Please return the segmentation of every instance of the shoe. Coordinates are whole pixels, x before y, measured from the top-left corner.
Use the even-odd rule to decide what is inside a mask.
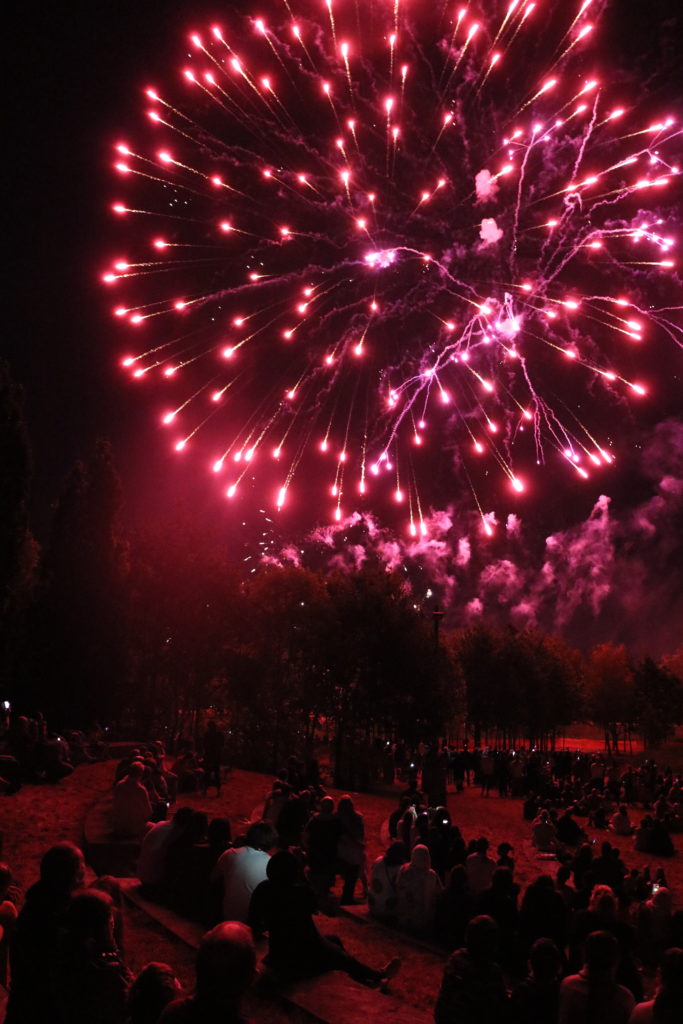
[[[396,976],[402,966],[402,959],[399,957],[394,957],[386,964],[382,970],[382,981],[387,982]]]

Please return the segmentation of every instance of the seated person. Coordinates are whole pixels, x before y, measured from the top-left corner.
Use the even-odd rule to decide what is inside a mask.
[[[146,831],[151,818],[152,808],[147,791],[142,782],[145,769],[143,763],[135,760],[129,767],[127,775],[115,785],[112,808],[112,828],[114,833],[122,837],[141,838]]]
[[[623,836],[631,836],[634,831],[634,827],[631,823],[626,805],[621,805],[618,810],[611,818],[609,824],[609,829],[618,835]]]
[[[345,951],[340,942],[329,939],[320,934],[313,920],[313,915],[317,910],[315,895],[310,887],[301,880],[299,865],[294,855],[288,851],[279,851],[269,860],[266,879],[254,890],[249,909],[249,922],[256,935],[267,931],[269,936],[269,952],[265,961],[270,970],[287,980],[313,976],[335,970],[343,971],[359,982],[370,985],[383,983],[396,974],[400,966],[400,960],[392,960],[381,970],[374,970],[357,960]]]
[[[370,915],[380,920],[389,921],[395,919],[397,906],[396,888],[399,870],[409,859],[407,846],[402,842],[396,839],[381,857],[377,858],[371,868],[368,896],[368,904]]]
[[[251,823],[247,831],[245,846],[227,849],[219,858],[210,877],[212,882],[223,880],[223,914],[225,920],[240,921],[246,923],[251,897],[258,884],[266,879],[266,870],[269,860],[269,852],[275,845],[277,837],[271,825],[266,822]]]
[[[437,899],[443,888],[437,874],[431,867],[431,860],[428,848],[418,843],[412,850],[410,862],[400,868],[397,881],[397,919],[400,926],[418,934],[429,934],[432,929],[435,916]]]
[[[196,983],[193,995],[175,1000],[168,1005],[159,1019],[160,1024],[245,1024],[241,1012],[241,1002],[254,977],[256,965],[256,958],[253,941],[247,927],[239,922],[229,921],[220,924],[204,935],[199,946],[196,962]]]
[[[555,853],[557,845],[557,836],[555,827],[550,819],[549,811],[543,809],[534,821],[532,827],[532,843],[540,852],[549,853]]]

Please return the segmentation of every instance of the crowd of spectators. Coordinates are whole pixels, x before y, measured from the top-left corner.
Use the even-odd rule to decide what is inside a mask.
[[[102,759],[107,756],[106,734],[96,722],[87,733],[76,730],[63,734],[49,729],[44,716],[39,711],[33,718],[11,714],[9,702],[5,701],[0,709],[0,793],[11,795],[16,792],[26,783],[56,783],[73,772],[77,765]]]
[[[105,1024],[182,1024],[193,1022],[239,1024],[242,999],[256,973],[255,943],[268,939],[263,965],[271,986],[339,970],[362,984],[384,990],[402,965],[396,957],[374,966],[351,954],[337,937],[320,928],[315,915],[362,903],[382,928],[398,930],[418,944],[449,954],[434,1005],[435,1024],[473,1024],[493,1014],[504,1024],[616,1024],[679,1023],[683,1017],[683,911],[677,909],[663,869],[627,869],[621,854],[625,842],[639,850],[640,826],[632,821],[637,804],[670,841],[679,807],[680,779],[650,763],[616,772],[604,759],[569,756],[562,760],[521,752],[520,811],[528,823],[528,856],[538,859],[538,876],[522,888],[512,843],[465,835],[447,806],[446,785],[478,787],[484,798],[495,788],[503,798],[512,792],[499,784],[501,759],[511,767],[518,753],[494,751],[452,765],[452,752],[444,748],[411,752],[403,773],[406,788],[385,825],[386,850],[368,865],[364,818],[348,794],[335,800],[325,792],[316,761],[305,765],[292,756],[275,778],[257,819],[233,837],[230,821],[183,806],[170,810],[185,785],[201,793],[222,783],[223,742],[211,727],[198,754],[187,748],[168,769],[162,744],[133,749],[116,768],[112,813],[114,835],[141,840],[137,874],[145,895],[208,927],[197,956],[195,988],[184,994],[171,966],[152,962],[133,979],[126,962],[119,889],[114,879],[105,877],[85,888],[83,855],[73,844],[61,843],[44,854],[39,881],[20,899],[8,867],[0,863],[0,984],[11,984],[6,1023],[101,1021]],[[604,839],[588,840],[587,828],[604,830]],[[645,981],[656,973],[656,991],[651,999]],[[598,797],[605,816],[596,815]]]

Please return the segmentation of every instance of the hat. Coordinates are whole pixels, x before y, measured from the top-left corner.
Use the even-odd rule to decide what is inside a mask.
[[[503,842],[498,845],[497,851],[499,855],[502,855],[509,852],[514,850],[513,846],[507,842]]]

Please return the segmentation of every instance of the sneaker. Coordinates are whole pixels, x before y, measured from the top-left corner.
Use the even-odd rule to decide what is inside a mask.
[[[396,976],[402,965],[402,961],[400,957],[395,957],[386,964],[382,970],[382,981],[387,982]]]

